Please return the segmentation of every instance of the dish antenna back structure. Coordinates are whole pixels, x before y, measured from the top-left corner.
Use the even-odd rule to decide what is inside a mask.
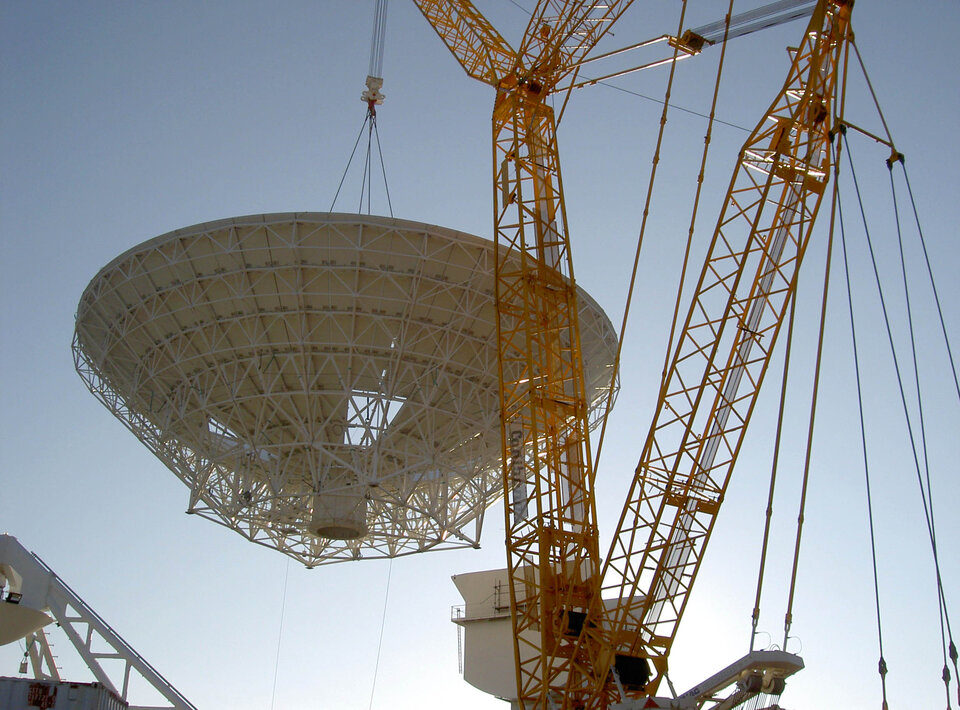
[[[250,540],[279,550],[310,566],[359,558],[390,557],[426,550],[478,545],[485,508],[501,495],[493,242],[451,230],[392,218],[326,213],[284,213],[235,218],[202,224],[168,233],[130,249],[102,269],[86,288],[79,303],[73,349],[77,370],[89,388],[190,490],[188,511],[232,528]],[[589,406],[596,413],[606,397],[617,335],[600,307],[581,290],[581,326]]]

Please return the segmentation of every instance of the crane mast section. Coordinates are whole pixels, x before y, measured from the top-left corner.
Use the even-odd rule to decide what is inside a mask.
[[[563,206],[553,110],[538,97],[522,91],[500,94],[494,116],[496,203],[496,284],[504,457],[504,479],[508,564],[514,616],[519,698],[523,708],[547,707],[549,691],[562,689],[571,673],[578,673],[574,651],[579,630],[575,620],[584,618],[591,603],[599,602],[599,553],[588,424],[575,288]]]
[[[686,319],[661,387],[656,412],[604,569],[605,589],[621,599],[608,631],[610,644],[622,652],[650,657],[659,674],[646,691],[652,693],[666,669],[666,660],[714,524],[784,317],[795,290],[797,275],[811,233],[831,167],[830,139],[841,56],[845,47],[852,1],[820,0],[799,48],[795,49],[787,81],[768,112],[743,146]]]
[[[561,77],[575,69],[566,63],[589,52],[632,1],[594,2],[538,2],[519,51],[509,54],[507,45],[470,3],[415,0],[418,7],[471,76],[497,86],[492,122],[494,179],[495,269],[506,538],[519,703],[522,708],[548,708],[572,685],[584,698],[594,686],[587,676],[603,641],[594,633],[577,645],[584,617],[600,608],[600,564],[587,407],[575,285],[560,174],[555,115],[546,99]]]

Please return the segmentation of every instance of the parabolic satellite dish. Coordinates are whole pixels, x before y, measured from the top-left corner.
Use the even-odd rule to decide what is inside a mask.
[[[448,229],[395,219],[348,214],[288,213],[232,218],[181,229],[140,244],[112,261],[89,284],[79,302],[73,348],[77,370],[93,394],[190,488],[189,511],[229,527],[250,540],[278,549],[307,565],[477,545],[485,509],[501,494],[493,242]],[[617,335],[600,307],[581,289],[580,321],[588,400],[595,414],[606,396]]]

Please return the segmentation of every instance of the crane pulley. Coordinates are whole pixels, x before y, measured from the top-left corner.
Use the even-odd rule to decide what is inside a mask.
[[[365,81],[366,88],[361,95],[361,100],[367,103],[369,114],[375,116],[377,105],[382,105],[385,97],[380,90],[383,86],[383,65],[385,34],[387,11],[387,0],[376,0],[375,15],[368,74]]]

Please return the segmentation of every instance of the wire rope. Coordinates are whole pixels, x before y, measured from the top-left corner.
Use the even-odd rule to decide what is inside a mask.
[[[663,100],[601,80],[597,84],[659,104],[664,104]],[[703,118],[711,119],[709,115],[676,104],[672,104],[672,109]],[[737,129],[746,133],[750,133],[752,129],[728,121],[713,117],[712,122],[725,125],[729,127]]]
[[[946,686],[947,705],[950,706],[949,680],[949,668],[947,664],[947,645],[945,623],[945,608],[937,553],[935,517],[932,502],[933,498],[922,394],[920,383],[913,314],[907,275],[906,263],[896,190],[892,170],[892,160],[887,161],[900,262],[910,341],[914,381],[913,385],[916,391],[922,453],[927,495],[931,503],[929,524],[936,571],[938,592],[938,607],[942,655],[944,663],[942,677]]]
[[[344,171],[340,181],[329,211],[333,211],[353,159],[354,158],[365,128],[370,117],[369,112],[368,112],[356,140]]]
[[[938,291],[932,269],[916,204],[903,157],[899,156],[898,161],[901,165],[910,200],[928,275],[937,310],[939,322],[958,398],[960,401],[960,383],[947,332]],[[941,602],[946,623],[949,641],[949,654],[958,683],[957,692],[957,702],[960,706],[960,672],[958,672],[958,652],[953,637],[944,596],[936,548],[934,543],[934,549],[938,586],[941,596]],[[945,661],[942,677],[948,687],[950,682],[949,671]]]
[[[374,698],[382,647],[385,624],[388,604],[392,571],[393,558],[391,557],[389,560],[386,584],[379,636],[375,663],[371,691],[368,709],[372,709]]]
[[[937,310],[939,322],[950,364],[958,400],[960,402],[960,380],[948,336],[938,291],[934,277],[916,204],[906,168],[905,160],[901,159],[899,162],[903,171],[905,181],[908,191],[913,213],[916,223],[920,242]]]
[[[904,283],[904,287],[910,324],[911,350],[913,357],[923,453],[926,478],[926,495],[915,452],[914,456],[922,498],[925,502],[925,516],[927,512],[925,500],[931,501],[927,522],[936,573],[944,662],[942,677],[946,689],[948,710],[950,706],[950,673],[946,660],[948,653],[959,681],[960,677],[957,667],[958,654],[953,638],[942,581],[936,539],[936,534],[923,414],[911,309],[907,287],[898,204],[893,176],[893,164],[899,163],[903,172],[931,287],[958,400],[960,400],[960,381],[949,340],[939,296],[930,262],[922,227],[906,168],[904,155],[895,150],[893,139],[865,64],[854,39],[851,37],[851,43],[892,152],[887,164],[890,180]],[[960,705],[960,684],[958,684],[957,701]],[[945,625],[949,644],[943,637]],[[906,403],[904,399],[904,408],[906,413]]]
[[[869,467],[869,459],[867,450],[862,391],[854,312],[847,246],[842,209],[842,204],[838,203],[840,230],[848,309],[851,333],[861,441],[861,451],[863,459],[869,526],[875,607],[877,627],[879,654],[878,670],[881,678],[882,708],[886,710],[888,706],[886,687],[886,677],[888,670],[884,654],[876,546],[875,530]],[[848,150],[848,159],[853,169]],[[841,135],[846,133],[841,129]]]
[[[281,605],[281,610],[278,634],[277,649],[275,659],[275,664],[271,702],[271,710],[273,710],[275,704],[281,646],[286,601],[290,562],[290,558],[287,556],[285,571]]]
[[[900,364],[893,338],[888,311],[884,297],[872,241],[868,229],[866,235],[874,276],[878,291],[888,342],[893,360],[903,410],[911,445],[911,450],[923,507],[925,520],[933,554],[937,576],[938,603],[945,609],[946,603],[941,580],[935,534],[932,517],[933,512],[931,491],[925,487],[921,471],[914,431],[904,388]],[[861,213],[866,230],[866,219],[861,192],[854,172],[853,177]],[[955,659],[956,651],[951,636],[951,657]],[[848,147],[848,160],[852,162]],[[957,701],[960,702],[960,694]]]
[[[902,233],[895,182],[893,178],[893,162],[902,162],[902,156],[898,155],[898,160],[891,159],[887,161],[898,243],[909,328],[914,381],[916,391],[926,489],[926,498],[930,504],[928,527],[935,569],[937,583],[943,665],[941,676],[945,684],[948,709],[950,705],[950,696],[949,689],[951,677],[947,661],[948,653],[954,665],[954,672],[957,672],[957,652],[953,637],[942,580],[937,542],[935,516],[923,404],[922,399],[912,306],[908,283]],[[936,298],[936,286],[926,258],[930,280]],[[951,358],[951,367],[956,381],[956,372],[952,365],[952,354],[947,340],[947,351]],[[958,703],[960,703],[960,687],[958,687]],[[921,493],[923,493],[923,484],[921,480]],[[923,252],[926,257],[925,244]]]
[[[369,75],[373,77],[382,78],[387,6],[388,0],[376,0],[375,15],[371,44],[371,50],[369,68]]]
[[[773,450],[773,457],[765,518],[764,530],[759,565],[755,602],[751,620],[751,633],[749,651],[753,653],[760,615],[760,606],[773,512],[773,506],[780,455],[783,429],[784,412],[794,332],[796,305],[798,299],[797,286],[795,286],[788,317],[787,338],[779,402],[777,425]],[[802,222],[798,232],[803,233]]]
[[[370,185],[371,163],[371,146],[373,130],[373,126],[375,121],[375,116],[372,112],[368,111],[369,122],[366,124],[368,127],[368,137],[361,181],[360,199],[358,209],[358,214],[362,213],[364,196],[366,193],[367,201],[367,214],[370,214],[371,206],[371,194],[372,190]]]
[[[375,119],[373,124],[377,147],[384,183],[385,192],[387,200],[390,216],[393,217],[394,215],[387,178],[380,141],[378,130]]]
[[[788,598],[784,619],[784,630],[783,649],[786,650],[793,621],[793,609],[803,530],[805,507],[809,484],[819,387],[823,361],[823,351],[829,290],[834,244],[835,226],[839,208],[839,173],[841,144],[838,142],[830,147],[834,150],[833,168],[834,178],[831,200],[831,213],[828,233],[820,310],[817,344],[806,439],[802,480]],[[834,141],[832,132],[829,140]],[[845,98],[845,89],[841,95]],[[798,278],[795,272],[794,279]]]
[[[675,60],[670,66],[670,71],[667,83],[654,155],[652,159],[651,171],[644,206],[643,213],[624,310],[619,333],[617,346],[602,419],[594,463],[594,475],[598,469],[609,416],[613,402],[613,395],[619,372],[623,343],[637,277],[640,256],[650,209],[661,148],[665,131],[676,64]],[[678,35],[682,28],[687,6],[686,0],[682,0],[679,16]],[[674,46],[674,59],[679,51],[679,46]],[[668,359],[670,354],[668,347],[667,354]]]

